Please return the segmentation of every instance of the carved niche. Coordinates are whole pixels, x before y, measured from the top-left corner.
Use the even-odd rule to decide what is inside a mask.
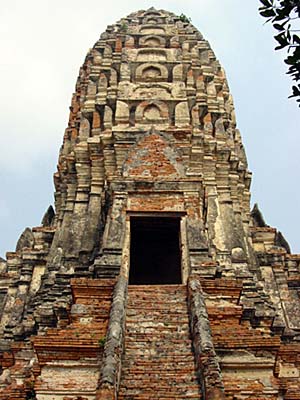
[[[161,101],[144,101],[138,105],[136,109],[136,113],[135,117],[136,123],[149,124],[162,124],[169,123],[169,112],[168,105]]]
[[[151,48],[160,47],[165,47],[166,42],[165,39],[159,36],[155,35],[146,35],[148,36],[141,37],[139,41],[139,46],[144,47],[153,47]]]
[[[136,81],[167,81],[168,77],[168,69],[164,65],[156,63],[145,63],[138,66],[135,73],[136,77]]]

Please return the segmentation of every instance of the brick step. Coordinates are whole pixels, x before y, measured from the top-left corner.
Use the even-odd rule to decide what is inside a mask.
[[[160,298],[159,300],[156,300],[154,294],[153,297],[146,299],[144,297],[140,297],[133,299],[128,300],[128,305],[133,307],[133,306],[137,308],[137,309],[141,309],[146,306],[152,307],[153,311],[157,310],[157,307],[161,307],[163,309],[170,309],[168,310],[176,309],[180,309],[183,313],[185,309],[185,304],[184,304],[187,300],[186,296],[179,296],[171,295],[173,299],[169,299],[169,295],[164,298]]]
[[[162,304],[163,304],[165,300],[168,300],[171,304],[176,303],[176,301],[184,299],[187,299],[187,294],[185,293],[172,293],[165,295],[157,293],[147,293],[147,295],[145,295],[145,291],[144,293],[140,293],[139,295],[134,294],[131,298],[128,299],[130,304],[140,301],[147,303],[151,303],[156,302]],[[129,296],[132,294],[128,292]]]
[[[153,353],[161,357],[165,356],[172,357],[173,353],[175,358],[179,355],[188,357],[187,356],[192,353],[192,348],[186,347],[188,346],[178,348],[176,349],[176,353],[174,353],[174,348],[177,344],[178,343],[173,343],[173,345],[167,346],[161,347],[163,346],[158,346],[150,347],[148,344],[147,348],[145,343],[143,347],[141,346],[135,345],[137,346],[132,345],[128,345],[128,347],[126,343],[126,347],[132,354],[135,352],[137,357],[138,356],[143,355],[142,350],[144,350],[145,354],[145,356],[153,357]]]
[[[161,311],[178,312],[185,313],[186,309],[185,305],[186,301],[187,301],[185,297],[184,298],[180,298],[172,301],[170,301],[167,297],[165,301],[156,301],[152,299],[149,301],[147,301],[143,299],[136,299],[136,301],[128,301],[128,305],[129,307],[128,311],[135,312],[138,310],[145,310],[145,307],[148,309],[150,308],[155,312]],[[145,311],[143,312],[145,315]]]
[[[154,388],[145,388],[142,393],[135,389],[128,388],[120,390],[118,396],[118,400],[130,400],[134,399],[135,400],[139,399],[148,400],[166,399],[170,400],[175,399],[193,399],[198,400],[202,398],[199,389],[198,385],[189,385],[189,387],[181,389],[181,390],[176,387],[170,389],[170,387],[164,388],[162,387],[158,390]]]
[[[158,304],[164,304],[165,300],[168,300],[169,304],[174,304],[182,300],[187,299],[187,295],[182,293],[173,293],[163,296],[164,295],[154,294],[149,295],[148,293],[149,297],[146,297],[144,293],[143,295],[141,292],[140,296],[135,296],[129,299],[129,304],[135,304],[139,302],[142,302],[146,304],[148,303],[151,304],[155,302]],[[172,296],[172,298],[169,297]]]
[[[134,345],[134,343],[130,344],[126,343],[126,348],[132,352],[132,353],[141,350],[147,351],[147,348],[150,352],[150,355],[154,351],[156,351],[160,356],[165,355],[170,355],[174,353],[174,346],[178,346],[178,342],[172,342],[170,345],[166,346],[159,345],[155,345],[151,347],[149,346],[149,342],[143,342],[143,346],[139,345]],[[186,346],[177,347],[175,355],[182,354],[186,354],[184,355],[190,354],[191,351],[192,353],[192,348],[187,341]],[[187,349],[188,349],[189,353],[187,353]],[[148,347],[145,346],[148,345]]]
[[[168,297],[170,301],[172,301],[177,297],[187,297],[187,292],[186,288],[182,289],[182,288],[170,290],[168,291],[160,289],[155,290],[149,290],[149,288],[145,287],[143,288],[145,289],[133,289],[129,287],[128,292],[128,293],[131,297],[130,296],[130,301],[138,298],[147,299],[147,301],[151,301],[151,300],[156,298],[160,302]]]
[[[191,351],[187,352],[183,352],[179,355],[180,354],[175,354],[177,355],[173,356],[168,352],[164,353],[159,351],[159,352],[154,353],[154,351],[148,352],[143,354],[141,350],[142,349],[133,349],[138,351],[136,351],[136,356],[133,358],[129,358],[125,361],[124,361],[122,365],[127,365],[127,363],[136,362],[137,364],[144,361],[148,362],[148,361],[153,363],[155,366],[155,363],[159,363],[159,359],[161,362],[172,363],[183,362],[181,361],[187,362],[193,359],[193,356],[191,356]]]
[[[163,319],[163,316],[167,315],[171,318],[176,318],[181,317],[183,318],[186,311],[187,310],[180,310],[177,308],[171,309],[173,308],[167,309],[169,308],[160,309],[159,306],[152,305],[151,307],[143,307],[141,304],[138,309],[138,307],[134,308],[133,312],[130,308],[126,313],[128,317],[138,317],[145,318],[156,317],[160,316],[161,319]],[[128,307],[133,307],[130,305],[128,305]],[[155,311],[153,310],[154,308],[155,306]],[[151,313],[150,315],[147,313]]]
[[[139,318],[139,325],[142,329],[145,327],[150,327],[148,328],[154,327],[168,329],[173,330],[174,328],[178,329],[182,327],[182,330],[187,330],[189,327],[189,323],[186,319],[180,318],[176,318],[172,316],[167,319],[167,315],[164,317],[160,317],[156,316],[155,318],[150,319],[150,317],[145,318],[145,320],[141,315]],[[135,328],[136,324],[133,317],[129,317],[131,318],[126,322],[126,328],[129,329]]]
[[[197,400],[201,399],[200,395],[196,394],[188,394],[186,393],[181,395],[176,393],[177,394],[173,394],[168,391],[167,393],[163,394],[159,394],[159,397],[158,397],[152,393],[150,393],[144,392],[146,393],[141,395],[139,394],[134,394],[134,398],[132,394],[130,395],[127,394],[123,395],[118,395],[118,400],[158,400],[156,399],[163,400],[177,400],[186,399]]]
[[[187,329],[183,329],[179,331],[179,330],[175,328],[171,329],[163,329],[163,327],[157,327],[157,330],[155,326],[147,327],[142,326],[140,331],[137,331],[137,329],[131,330],[127,327],[125,332],[129,332],[136,337],[141,336],[148,337],[152,336],[153,341],[154,340],[160,340],[160,338],[172,336],[172,337],[176,338],[178,335],[181,339],[182,335],[186,335],[187,338],[189,338],[189,330]]]
[[[179,371],[193,375],[194,371],[194,362],[188,363],[183,365],[181,364],[175,365],[177,364],[164,364],[164,371],[161,370],[161,365],[156,364],[156,366],[150,364],[152,370],[145,373],[145,368],[150,366],[146,363],[142,364],[138,367],[134,364],[131,368],[126,365],[123,368],[123,372],[127,374],[135,374],[135,380],[140,379],[142,380],[150,376],[154,376],[163,380],[167,377],[170,377],[170,381],[174,376],[174,372]],[[196,378],[190,380],[196,381]]]
[[[165,395],[173,396],[176,398],[182,398],[180,397],[188,392],[194,396],[198,395],[199,400],[199,386],[194,383],[196,382],[188,382],[183,385],[181,382],[170,382],[168,386],[162,386],[162,381],[149,380],[148,382],[137,381],[137,386],[126,386],[118,393],[126,395],[135,394],[135,395],[139,394],[145,394],[146,391],[153,396],[156,395],[155,399],[160,399],[161,395]],[[132,397],[135,399],[136,397]],[[119,394],[118,397],[119,400]]]
[[[136,320],[138,317],[139,322],[143,325],[148,323],[154,325],[168,327],[176,326],[178,327],[182,326],[186,327],[189,326],[189,322],[186,317],[181,314],[175,315],[173,314],[163,313],[159,315],[158,313],[151,315],[146,315],[144,316],[140,314],[132,315],[127,315],[126,321],[126,326],[132,326],[136,324]],[[152,311],[150,309],[149,313]]]
[[[167,305],[165,302],[168,301],[168,305],[175,305],[175,304],[179,303],[178,306],[184,309],[184,305],[179,302],[184,301],[188,300],[187,299],[187,294],[172,293],[166,296],[162,296],[158,294],[149,294],[149,297],[146,297],[144,293],[143,295],[142,292],[140,296],[136,296],[129,299],[128,300],[128,304],[137,305],[137,306],[141,303],[146,304],[150,304],[148,305],[155,304],[163,306]],[[130,296],[130,292],[128,295]]]
[[[144,286],[145,289],[139,291],[137,288],[137,290],[133,290],[129,288],[128,292],[131,296],[130,300],[133,300],[138,298],[142,298],[146,299],[145,292],[147,295],[152,297],[148,297],[148,301],[152,301],[150,300],[156,297],[158,301],[161,301],[166,298],[170,296],[169,300],[172,301],[176,296],[181,297],[187,297],[187,292],[186,287],[184,290],[180,288],[181,289],[177,289],[168,291],[159,290],[161,289],[155,290],[150,290],[145,287]]]
[[[190,368],[192,365],[194,368],[194,360],[191,356],[187,358],[186,355],[178,356],[174,357],[170,356],[159,355],[150,357],[141,358],[137,357],[133,359],[129,359],[121,365],[125,368],[130,368],[134,365],[138,369],[141,365],[144,369],[145,366],[150,366],[154,368],[160,365],[160,371],[162,363],[163,363],[167,370],[170,366],[173,369],[184,367]]]
[[[186,288],[182,289],[183,288],[177,288],[168,291],[160,289],[149,290],[149,288],[145,287],[141,290],[137,289],[133,289],[129,287],[129,288],[128,292],[131,296],[130,300],[138,298],[146,298],[145,294],[151,297],[148,297],[148,300],[155,298],[159,301],[169,296],[170,297],[169,300],[171,301],[177,296],[184,297],[182,296],[187,297],[187,292]]]
[[[192,377],[191,378],[181,377],[176,376],[174,373],[165,374],[155,373],[149,374],[151,373],[141,373],[136,375],[133,380],[129,378],[123,380],[123,387],[130,388],[153,388],[152,384],[155,383],[157,384],[156,388],[161,391],[165,386],[165,388],[176,385],[180,385],[181,390],[188,388],[190,384],[197,384],[197,379]],[[136,372],[130,369],[129,373],[134,373]],[[187,375],[190,374],[189,369],[186,373]]]
[[[184,284],[159,284],[147,285],[149,284],[144,285],[142,284],[138,285],[130,284],[128,288],[129,288],[129,292],[132,288],[133,289],[135,293],[138,289],[141,289],[143,291],[147,291],[147,293],[151,293],[149,292],[153,291],[157,292],[160,289],[162,289],[164,293],[168,291],[171,291],[175,289],[182,289],[186,290],[186,285]]]
[[[160,314],[154,313],[150,315],[136,314],[137,315],[131,314],[127,314],[126,318],[127,326],[131,325],[135,325],[137,317],[142,324],[150,323],[159,325],[167,327],[168,326],[180,326],[182,325],[186,327],[190,324],[186,317],[180,313],[177,314],[164,312]],[[149,314],[151,311],[149,309]]]
[[[189,326],[189,324],[186,318],[171,314],[168,315],[168,320],[167,320],[160,315],[150,315],[152,316],[147,315],[143,316],[144,315],[135,316],[131,315],[129,317],[127,313],[126,322],[126,326],[131,326],[135,325],[137,316],[139,317],[139,320],[143,325],[148,323],[153,325],[154,324],[159,327],[159,326],[166,327],[183,327],[185,328]]]
[[[138,340],[140,339],[143,341],[152,342],[154,343],[162,341],[163,339],[167,339],[169,340],[171,338],[181,340],[182,335],[186,335],[186,339],[189,340],[189,332],[188,330],[184,331],[180,331],[176,330],[177,329],[167,331],[165,330],[159,330],[155,331],[155,328],[143,328],[143,330],[139,332],[135,330],[133,331],[126,329],[126,332],[130,333],[131,338],[134,338],[134,340]],[[129,341],[132,340],[128,338]]]
[[[176,356],[170,356],[171,348],[164,351],[160,350],[162,349],[157,349],[155,354],[153,349],[146,352],[143,356],[142,348],[129,348],[130,352],[135,353],[135,357],[130,357],[128,354],[128,359],[122,363],[124,365],[128,365],[126,364],[132,361],[137,363],[137,362],[141,361],[141,362],[145,360],[153,363],[154,366],[157,362],[156,359],[161,359],[163,363],[165,359],[166,364],[174,362],[180,358],[178,357],[185,358],[185,362],[189,362],[193,360],[192,349],[189,352],[181,350],[183,351],[181,353],[177,352]]]
[[[135,318],[139,320],[139,325],[142,329],[145,326],[150,328],[154,326],[160,328],[169,329],[180,328],[181,326],[185,329],[189,328],[189,323],[186,319],[181,316],[175,317],[172,315],[168,317],[167,313],[161,316],[157,316],[157,315],[152,317],[148,316],[145,318],[137,315],[136,317],[130,316],[126,323],[126,327],[130,328],[136,326]]]
[[[165,348],[169,348],[172,344],[177,344],[177,345],[181,343],[183,346],[187,346],[190,342],[190,340],[188,336],[186,339],[182,339],[179,334],[177,337],[173,334],[174,335],[159,335],[158,337],[154,336],[151,332],[149,333],[140,333],[130,332],[130,337],[125,340],[127,344],[139,342],[140,344],[145,342],[149,344],[150,345],[152,344],[156,346],[159,344],[161,345],[159,347]],[[163,343],[163,339],[168,340],[167,344]]]
[[[134,358],[130,359],[130,358],[122,363],[122,365],[127,365],[127,362],[134,362],[138,365],[139,363],[148,362],[148,361],[154,363],[152,364],[165,362],[168,363],[172,362],[179,363],[188,361],[189,359],[192,360],[194,359],[192,353],[191,355],[191,351],[187,351],[184,353],[174,355],[168,353],[166,354],[159,353],[153,354],[153,350],[150,355],[145,352],[143,356],[143,354],[139,355],[140,354],[136,354]]]
[[[177,352],[176,355],[172,356],[171,353],[171,346],[168,350],[166,348],[164,352],[161,348],[151,349],[146,351],[144,347],[144,352],[145,356],[142,359],[143,355],[142,348],[140,347],[131,347],[127,350],[135,353],[135,357],[130,358],[129,354],[128,356],[128,360],[131,360],[155,359],[155,357],[160,357],[162,360],[166,358],[166,359],[170,358],[171,359],[176,359],[180,357],[185,357],[188,361],[188,358],[192,352],[192,350],[187,351],[182,350],[181,352]]]
[[[125,340],[126,346],[131,346],[135,344],[135,347],[141,347],[147,345],[147,348],[163,348],[168,349],[173,347],[176,343],[177,347],[181,342],[185,349],[189,343],[190,345],[190,339],[188,335],[186,335],[185,339],[181,339],[177,332],[176,334],[154,336],[151,332],[147,334],[142,332],[138,333],[126,331],[127,338]],[[178,346],[175,351],[176,351],[180,348]],[[192,348],[192,345],[187,347]],[[174,347],[173,350],[174,353]],[[130,338],[129,336],[130,333]]]
[[[133,325],[132,324],[133,328],[131,330],[131,326],[127,325],[126,330],[126,332],[130,332],[130,333],[143,335],[148,334],[152,334],[153,338],[158,337],[162,335],[170,336],[171,335],[185,335],[189,338],[189,326],[183,327],[181,330],[181,327],[177,326],[170,326],[154,325],[156,324],[150,325],[151,326],[142,324],[140,330],[139,330]]]
[[[169,296],[161,297],[157,300],[156,301],[155,296],[153,293],[153,298],[151,295],[151,298],[145,299],[145,296],[137,297],[128,301],[128,305],[132,306],[136,306],[137,308],[141,308],[148,305],[149,306],[159,306],[165,309],[171,309],[177,307],[182,310],[184,310],[184,304],[181,303],[187,301],[187,297],[184,295],[185,296],[180,296],[171,294],[172,298],[170,300]],[[153,310],[157,309],[155,307]]]
[[[188,393],[195,393],[193,394],[199,393],[199,385],[192,381],[186,381],[184,385],[178,386],[178,382],[174,381],[167,384],[164,383],[163,380],[148,380],[145,384],[143,393],[145,392],[149,392],[153,394],[172,393],[177,394],[190,392]],[[137,393],[140,391],[136,390],[141,388],[141,383],[139,380],[134,386],[134,381],[132,380],[125,384],[124,387],[120,390],[120,394],[125,392],[124,389],[126,389],[127,394],[134,391]]]
[[[186,308],[179,303],[187,301],[184,299],[182,300],[178,300],[175,302],[168,304],[162,304],[158,302],[156,303],[151,302],[147,302],[140,300],[139,300],[135,303],[131,303],[133,302],[128,303],[129,309],[128,311],[132,312],[136,312],[140,310],[145,314],[145,313],[146,312],[142,310],[150,309],[155,312],[162,311],[168,311],[172,313],[184,313],[186,309]]]
[[[127,311],[127,315],[130,316],[136,316],[140,315],[143,316],[147,316],[147,315],[149,311],[153,312],[153,315],[166,314],[175,315],[173,316],[185,315],[186,311],[186,308],[179,308],[181,307],[176,304],[174,306],[170,305],[169,309],[165,304],[164,307],[160,307],[159,304],[151,304],[153,305],[147,304],[147,305],[141,302],[138,302],[138,305],[133,305],[129,304],[126,306],[130,308]]]
[[[119,394],[118,396],[118,400],[158,400],[156,399],[163,400],[181,400],[185,399],[198,400],[202,398],[200,394],[192,393],[183,393],[181,394],[176,392],[172,393],[169,390],[165,393],[159,393],[159,397],[157,397],[157,394],[153,394],[153,392],[144,392],[144,394],[129,393],[123,394]]]
[[[165,363],[167,364],[174,363],[178,364],[183,363],[193,362],[194,358],[193,354],[191,354],[191,351],[186,351],[179,354],[173,355],[168,352],[164,353],[160,352],[153,353],[151,350],[151,353],[145,353],[145,355],[137,353],[134,358],[129,358],[121,364],[125,366],[133,362],[137,365],[148,363],[153,365],[161,363]]]

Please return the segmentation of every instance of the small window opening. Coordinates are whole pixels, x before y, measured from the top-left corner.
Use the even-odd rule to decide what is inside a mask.
[[[130,262],[129,284],[181,284],[181,262],[180,239],[180,218],[176,217],[131,217],[130,221],[131,231]]]

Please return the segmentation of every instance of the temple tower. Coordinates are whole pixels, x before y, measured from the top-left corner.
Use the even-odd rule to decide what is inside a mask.
[[[15,252],[7,252],[7,261],[0,263],[1,354],[0,399],[76,400],[95,399],[232,399],[300,400],[299,315],[300,255],[290,255],[289,246],[281,234],[267,225],[257,207],[250,211],[250,188],[251,178],[240,134],[237,128],[232,98],[224,72],[208,43],[186,17],[151,8],[131,14],[107,29],[89,52],[80,71],[72,101],[68,126],[65,132],[55,175],[55,208],[49,207],[40,227],[25,230],[18,242]]]

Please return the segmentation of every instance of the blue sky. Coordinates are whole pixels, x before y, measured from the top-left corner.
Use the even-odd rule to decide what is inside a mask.
[[[300,110],[295,101],[287,99],[291,86],[283,61],[283,54],[274,51],[275,44],[272,29],[258,14],[259,0],[223,0],[151,1],[133,0],[129,2],[90,0],[84,3],[80,0],[28,0],[24,2],[11,0],[1,4],[0,27],[1,58],[0,62],[1,112],[0,126],[1,142],[0,173],[0,256],[4,257],[6,251],[13,251],[19,236],[26,226],[38,226],[47,207],[53,203],[53,180],[59,149],[67,122],[69,106],[79,69],[87,52],[107,26],[133,11],[153,6],[191,17],[193,23],[210,43],[218,58],[225,69],[235,104],[238,124],[246,150],[250,169],[253,173],[251,203],[258,202],[268,224],[281,230],[295,253],[300,253],[300,241],[298,233],[300,218],[299,204],[300,190],[299,180],[300,172],[299,143],[300,139]]]

